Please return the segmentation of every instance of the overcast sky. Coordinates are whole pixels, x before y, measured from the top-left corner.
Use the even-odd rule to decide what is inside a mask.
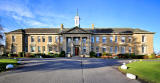
[[[160,50],[160,19],[160,0],[0,0],[0,22],[3,26],[6,32],[13,30],[21,28],[42,28],[40,27],[47,28],[60,27],[60,24],[64,23],[64,27],[70,28],[74,27],[74,17],[76,14],[76,9],[78,8],[81,20],[80,24],[82,28],[87,28],[91,27],[91,24],[95,24],[96,28],[102,28],[106,27],[116,28],[114,27],[138,28],[146,30],[153,32],[157,32],[156,33],[154,37],[154,50],[156,51]]]

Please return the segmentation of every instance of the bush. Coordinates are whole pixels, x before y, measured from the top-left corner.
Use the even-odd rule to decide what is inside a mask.
[[[120,58],[127,59],[131,58],[129,59],[143,59],[145,55],[136,55],[133,53],[129,54],[125,53],[127,54],[118,54],[119,59]]]
[[[59,57],[65,57],[65,51],[61,51],[61,54],[60,52]]]
[[[155,59],[156,57],[156,55],[154,54],[148,55],[148,58],[151,59]]]
[[[55,53],[54,56],[55,57],[59,57],[59,54]]]
[[[106,56],[112,56],[112,54],[110,53],[106,53]]]
[[[104,52],[103,51],[102,56],[106,56],[107,54],[108,53]]]
[[[96,57],[96,53],[93,51],[90,52],[90,57]]]
[[[18,57],[25,57],[25,52],[19,52],[18,55]]]

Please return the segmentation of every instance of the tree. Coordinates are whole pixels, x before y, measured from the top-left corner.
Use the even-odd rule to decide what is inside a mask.
[[[3,32],[3,28],[1,24],[0,25],[0,45],[3,45],[3,35],[4,37]]]

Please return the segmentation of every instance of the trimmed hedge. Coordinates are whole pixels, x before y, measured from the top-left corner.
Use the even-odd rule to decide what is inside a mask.
[[[88,54],[90,54],[90,57],[97,57],[95,52],[93,51],[92,51]]]
[[[136,55],[133,53],[131,54],[118,54],[118,58],[129,59],[143,59],[145,55]]]

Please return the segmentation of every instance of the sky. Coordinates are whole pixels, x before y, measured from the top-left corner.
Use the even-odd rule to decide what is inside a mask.
[[[70,28],[74,27],[74,17],[76,14],[77,7],[78,9],[79,15],[81,19],[80,24],[82,28],[87,28],[91,27],[91,24],[95,24],[96,29],[97,28],[103,28],[107,27],[114,28],[138,28],[146,30],[157,33],[154,36],[154,51],[159,53],[160,49],[160,26],[159,28],[160,22],[160,0],[0,0],[0,23],[4,28],[4,32],[7,32],[18,29],[33,28],[55,28],[60,27],[60,24],[64,24],[64,27]]]

